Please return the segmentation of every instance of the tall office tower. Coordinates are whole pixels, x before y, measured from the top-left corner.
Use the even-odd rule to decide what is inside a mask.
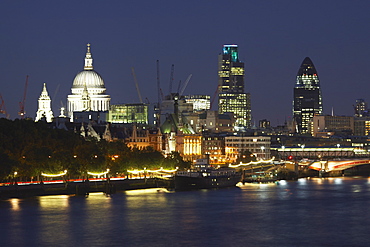
[[[218,60],[218,74],[219,78],[218,85],[218,108],[219,114],[230,113],[230,112],[234,114],[236,120],[235,127],[245,127],[249,128],[251,124],[251,117],[250,94],[244,92],[244,63],[239,60],[238,45],[224,45],[222,54],[219,55]]]
[[[357,99],[356,101],[356,105],[354,107],[355,112],[354,116],[357,117],[363,117],[368,116],[367,102],[364,101],[364,99]]]
[[[296,133],[301,134],[312,134],[312,124],[311,124],[313,116],[322,115],[323,112],[322,97],[320,86],[319,79],[316,69],[309,57],[306,57],[303,61],[298,71],[294,91],[293,114],[294,119],[296,126]]]

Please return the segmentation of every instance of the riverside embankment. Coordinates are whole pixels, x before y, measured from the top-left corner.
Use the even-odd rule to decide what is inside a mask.
[[[48,195],[87,195],[93,192],[102,192],[110,194],[120,191],[140,189],[155,188],[160,187],[169,188],[173,187],[173,183],[172,179],[154,178],[148,178],[144,179],[134,179],[112,180],[108,179],[99,181],[92,181],[88,180],[76,182],[50,183],[26,184],[27,185],[19,184],[15,184],[0,186],[0,199],[17,198]]]

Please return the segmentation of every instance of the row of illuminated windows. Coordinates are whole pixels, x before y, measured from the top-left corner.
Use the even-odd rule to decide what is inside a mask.
[[[147,142],[150,140],[147,138],[143,139],[130,139],[130,142]]]
[[[228,144],[229,146],[234,147],[241,147],[258,148],[256,147],[261,148],[261,144],[236,144],[230,143],[232,144]],[[269,145],[264,145],[263,147],[267,149],[271,148],[270,147]]]
[[[241,68],[232,67],[231,70],[231,74],[234,75],[240,75],[240,76],[244,75],[244,70],[245,69]]]
[[[264,138],[256,139],[254,138],[250,139],[252,138],[244,139],[246,138],[239,139],[227,137],[225,140],[227,141],[225,142],[251,142],[255,143],[260,142],[270,142],[271,139],[269,138]]]

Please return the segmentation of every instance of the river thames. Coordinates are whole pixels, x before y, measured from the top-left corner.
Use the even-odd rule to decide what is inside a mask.
[[[263,184],[248,184],[233,188],[214,190],[204,190],[184,192],[173,192],[162,189],[151,189],[121,192],[108,196],[102,193],[92,193],[88,197],[76,196],[45,196],[22,199],[11,199],[0,201],[0,246],[311,246],[369,246],[370,236],[370,178],[330,178],[320,179],[302,179],[292,182],[281,181],[277,183]]]

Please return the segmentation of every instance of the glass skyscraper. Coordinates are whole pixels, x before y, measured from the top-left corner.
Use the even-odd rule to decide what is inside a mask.
[[[301,134],[312,134],[312,126],[311,122],[313,117],[318,115],[322,115],[323,111],[322,97],[319,78],[315,67],[313,63],[309,57],[306,57],[303,61],[298,71],[296,79],[296,83],[294,89],[293,115],[296,128],[296,133]]]
[[[244,93],[244,63],[239,60],[238,45],[223,45],[223,52],[219,55],[218,62],[218,74],[219,78],[218,85],[218,108],[219,114],[230,113],[234,114],[236,121],[235,126],[241,126],[249,128],[251,123],[250,93]]]

